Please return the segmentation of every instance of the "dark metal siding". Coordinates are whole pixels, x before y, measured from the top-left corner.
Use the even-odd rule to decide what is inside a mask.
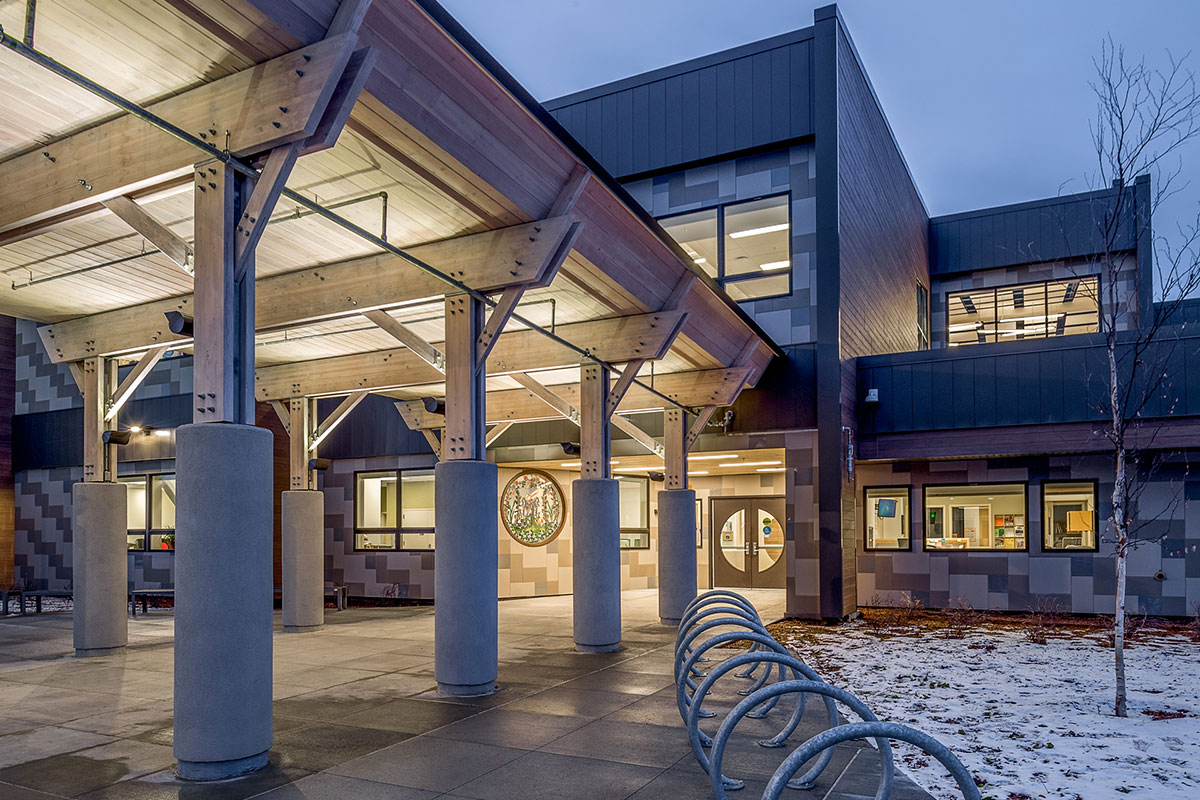
[[[1107,189],[1094,192],[938,217],[930,219],[931,272],[936,275],[1049,261],[1093,255],[1104,251],[1104,240],[1100,223],[1113,207],[1117,189]],[[1117,250],[1134,250],[1137,244],[1136,237],[1134,190],[1129,187],[1115,241]]]
[[[857,383],[860,402],[870,388],[879,391],[879,403],[874,406],[859,405],[858,424],[859,435],[1097,421],[1105,419],[1107,383],[1107,360],[1101,335],[1077,336],[1070,347],[1054,339],[1014,346],[1010,343],[971,346],[969,352],[941,350],[858,358]],[[1172,377],[1143,413],[1146,419],[1200,415],[1200,335],[1159,341],[1143,358],[1149,369],[1161,369]]]
[[[813,134],[811,78],[812,68],[811,29],[807,29],[547,102],[551,114],[615,177],[624,178],[796,139]]]

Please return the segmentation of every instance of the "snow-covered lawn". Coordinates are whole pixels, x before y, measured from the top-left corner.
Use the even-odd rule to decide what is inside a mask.
[[[1020,630],[1007,626],[978,626],[962,639],[946,639],[936,630],[913,627],[885,636],[860,621],[832,627],[786,622],[772,627],[777,639],[794,648],[831,683],[855,692],[881,719],[907,724],[929,733],[951,748],[980,781],[983,797],[999,800],[1053,799],[1114,800],[1121,797],[1194,800],[1200,796],[1200,644],[1182,635],[1150,632],[1126,648],[1130,706],[1128,719],[1112,715],[1113,650],[1102,645],[1102,633],[1062,633],[1042,645],[1029,642]],[[897,746],[898,765],[938,799],[962,797],[941,765],[913,748]],[[1181,718],[1155,720],[1147,711],[1184,712]]]

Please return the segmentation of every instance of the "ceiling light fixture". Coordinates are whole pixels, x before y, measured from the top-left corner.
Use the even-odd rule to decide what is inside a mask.
[[[736,457],[728,454],[698,455],[694,455],[688,454],[688,461],[719,460],[717,459],[723,460],[732,457]]]
[[[773,468],[760,468],[756,470],[756,472],[763,473],[780,473],[785,472],[785,468],[779,467]]]
[[[760,265],[760,269],[764,271],[768,271],[777,269],[781,269],[790,267],[790,260],[784,260],[780,261],[768,262]]]
[[[772,225],[738,231],[730,233],[729,237],[733,239],[738,239],[758,235],[782,231],[790,229],[789,223],[781,223]]]
[[[745,462],[724,463],[717,465],[722,468],[735,467],[748,467],[771,466],[776,466],[781,464],[781,461],[776,460],[774,461]]]

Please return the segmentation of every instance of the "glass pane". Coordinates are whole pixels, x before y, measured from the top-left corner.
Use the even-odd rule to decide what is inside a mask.
[[[392,533],[356,533],[355,549],[362,550],[387,549],[395,549],[396,534]]]
[[[788,196],[784,195],[725,206],[724,210],[725,248],[724,275],[727,277],[790,269]]]
[[[745,571],[745,510],[738,510],[728,517],[722,526],[720,537],[720,546],[722,554],[726,561],[736,569],[740,571]]]
[[[157,530],[172,531],[175,527],[175,495],[176,484],[174,475],[161,475],[151,477],[151,528]]]
[[[150,550],[174,550],[175,536],[173,532],[167,531],[161,531],[150,533]]]
[[[356,518],[356,527],[369,529],[390,528],[396,527],[398,523],[397,512],[397,480],[395,472],[378,472],[376,473],[361,473],[356,476],[357,483],[356,492],[357,501]]]
[[[133,550],[140,551],[145,549],[145,533],[127,534],[127,549],[132,551]]]
[[[417,533],[407,532],[399,535],[399,549],[408,550],[434,550],[434,542],[435,538],[434,533],[430,532]],[[388,533],[387,537],[393,536]],[[389,547],[392,545],[385,545]]]
[[[131,531],[143,531],[147,528],[146,511],[146,480],[145,476],[120,478],[119,482],[126,485],[127,528]]]
[[[1044,548],[1048,550],[1095,549],[1097,533],[1095,485],[1090,483],[1043,483],[1043,526]]]
[[[1083,278],[1085,279],[1052,282],[1047,287],[1047,314],[1052,320],[1051,329],[1047,335],[1066,335],[1099,332],[1099,287],[1097,277]]]
[[[765,571],[776,563],[782,557],[784,544],[784,529],[781,521],[760,508],[757,512],[759,553],[757,565],[760,572]]]
[[[1018,341],[1031,338],[1045,338],[1048,331],[1053,328],[1053,323],[1046,313],[1046,284],[1038,283],[999,288],[996,291],[997,341]]]
[[[718,259],[717,250],[717,213],[715,209],[710,209],[673,217],[659,221],[662,226],[704,272],[715,278],[717,272]]]
[[[402,504],[400,526],[405,529],[423,529],[432,530],[434,526],[434,471],[422,470],[420,471],[405,471],[401,473],[401,500]],[[421,547],[415,549],[432,549],[432,544],[427,548]]]
[[[866,549],[908,550],[909,546],[909,538],[907,516],[908,492],[903,489],[866,489]]]
[[[757,298],[778,296],[790,293],[790,270],[782,274],[766,275],[752,279],[725,282],[724,287],[727,293],[736,301],[752,300]]]
[[[649,478],[629,477],[619,477],[619,527],[623,530],[643,530],[649,528]]]
[[[623,549],[649,549],[649,533],[645,531],[632,531],[622,530],[620,533],[620,547]]]
[[[945,487],[927,487],[925,495],[926,515],[925,548],[930,549],[989,550],[1024,550],[1026,545],[1025,487],[1020,484],[1002,485],[976,485]]]
[[[948,320],[948,345],[953,346],[996,341],[995,320],[995,290],[987,289],[947,294]]]

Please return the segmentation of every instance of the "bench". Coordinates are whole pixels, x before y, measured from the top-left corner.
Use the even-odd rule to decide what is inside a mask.
[[[334,598],[335,607],[337,611],[344,611],[348,606],[348,590],[346,586],[325,585],[323,591],[325,598],[331,597]],[[279,587],[274,587],[274,593],[282,597],[284,591]]]
[[[0,602],[2,602],[2,606],[0,606],[0,616],[9,616],[9,600],[10,596],[15,596],[19,600],[23,598],[24,590],[18,589],[0,590]],[[23,607],[21,613],[24,614]]]
[[[21,605],[21,615],[25,615],[26,598],[33,597],[35,605],[35,613],[39,614],[42,613],[42,599],[46,597],[73,598],[73,593],[69,591],[39,590],[21,592],[20,607]]]
[[[140,596],[142,606],[142,611],[143,615],[148,614],[148,599],[152,596],[167,596],[174,597],[174,589],[140,589],[129,592],[130,599],[131,615],[136,618],[137,614],[137,602]]]

